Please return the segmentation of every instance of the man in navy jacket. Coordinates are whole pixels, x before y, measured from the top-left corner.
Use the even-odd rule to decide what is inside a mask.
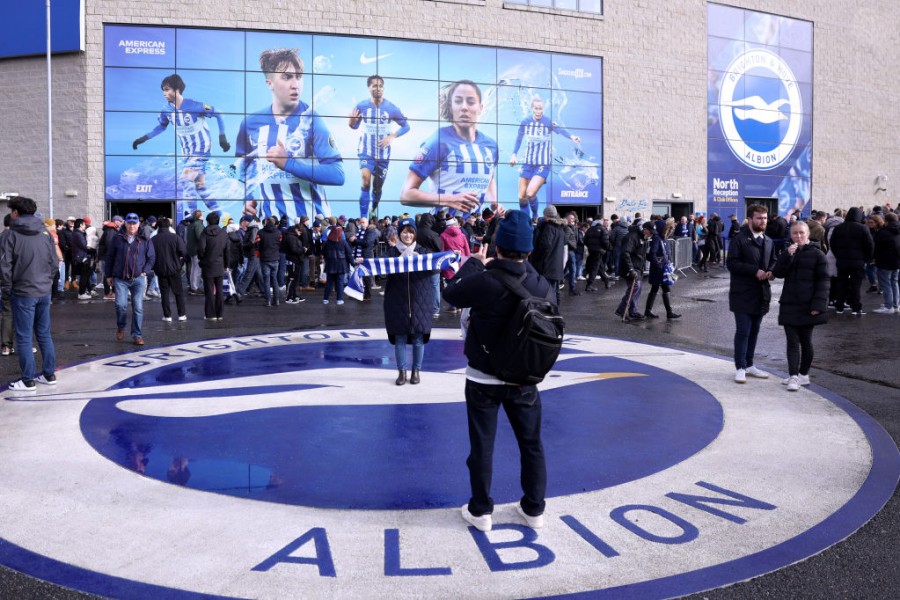
[[[492,524],[493,500],[490,495],[493,450],[499,409],[502,405],[508,417],[521,450],[521,480],[524,494],[516,509],[530,528],[543,527],[546,484],[546,468],[541,435],[541,401],[536,385],[519,386],[504,382],[494,374],[487,350],[493,348],[521,300],[489,272],[502,271],[517,278],[531,294],[555,301],[555,291],[526,259],[533,248],[533,229],[528,214],[518,210],[508,211],[498,226],[494,240],[497,251],[497,259],[488,259],[485,245],[469,258],[444,291],[444,297],[452,306],[472,308],[465,343],[465,353],[468,360],[465,392],[471,450],[467,462],[472,493],[469,503],[462,507],[462,517],[480,531],[490,531]]]
[[[131,295],[132,312],[131,335],[135,345],[144,346],[142,334],[143,302],[147,284],[147,273],[154,268],[155,253],[152,241],[146,238],[140,231],[140,217],[134,213],[127,213],[123,227],[110,243],[107,256],[108,280],[114,286],[117,321],[116,340],[124,340],[127,315],[128,296]]]

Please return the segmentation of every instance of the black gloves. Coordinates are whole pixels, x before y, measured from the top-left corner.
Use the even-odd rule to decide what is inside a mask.
[[[139,145],[149,140],[149,138],[145,135],[138,138],[133,142],[133,150],[137,150]]]
[[[231,146],[228,142],[226,137],[225,134],[220,134],[219,137],[219,144],[221,148],[224,152],[228,152],[229,151]]]

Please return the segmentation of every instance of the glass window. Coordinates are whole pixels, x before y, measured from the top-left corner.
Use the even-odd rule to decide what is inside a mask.
[[[595,14],[603,14],[603,0],[505,0],[506,3],[527,5],[532,7],[584,12]]]

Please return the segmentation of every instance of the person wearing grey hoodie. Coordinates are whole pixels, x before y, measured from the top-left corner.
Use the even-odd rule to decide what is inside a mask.
[[[34,392],[36,388],[35,382],[47,385],[55,385],[55,350],[51,336],[50,314],[51,290],[54,279],[58,272],[58,259],[53,240],[42,220],[35,216],[36,204],[31,198],[16,197],[9,200],[8,204],[12,218],[10,229],[4,233],[0,242],[0,290],[10,299],[22,378],[8,385],[10,390],[16,392]],[[37,376],[32,346],[32,332],[37,339],[42,358],[42,372]]]

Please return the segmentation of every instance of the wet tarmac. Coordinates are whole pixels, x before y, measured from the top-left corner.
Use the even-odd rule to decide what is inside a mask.
[[[696,595],[705,598],[821,598],[826,597],[895,598],[900,587],[900,564],[895,558],[900,545],[900,506],[896,489],[893,497],[876,517],[846,540],[805,561],[750,581]],[[880,305],[880,296],[863,294],[865,317],[830,314],[829,324],[817,328],[814,335],[816,354],[811,375],[814,382],[850,400],[878,421],[896,442],[900,437],[900,315],[880,315],[871,312]],[[575,297],[563,293],[562,308],[570,333],[600,336],[673,347],[730,357],[734,322],[727,303],[728,273],[715,265],[705,274],[686,273],[672,290],[674,308],[683,316],[674,322],[663,319],[623,323],[613,312],[625,288],[620,285]],[[372,302],[322,305],[321,291],[306,294],[306,303],[266,308],[261,298],[249,298],[241,306],[226,306],[225,321],[204,321],[202,297],[188,297],[188,322],[163,323],[159,300],[145,302],[144,333],[146,348],[206,339],[304,330],[356,327],[379,328],[383,323],[381,297],[376,294]],[[79,302],[71,291],[53,305],[52,318],[58,365],[62,367],[137,349],[129,340],[116,342],[114,303],[100,299]],[[87,598],[91,596],[55,586],[0,567],[0,598]],[[786,369],[783,331],[777,324],[777,303],[773,301],[772,312],[764,320],[757,350],[757,365],[780,372]],[[16,356],[0,357],[0,381],[11,381],[19,377]],[[444,312],[435,326],[458,327],[458,317]],[[772,298],[778,298],[781,286],[775,285]],[[665,314],[659,299],[655,313]],[[733,372],[727,371],[721,377],[731,379]],[[792,401],[786,391],[785,402]]]

